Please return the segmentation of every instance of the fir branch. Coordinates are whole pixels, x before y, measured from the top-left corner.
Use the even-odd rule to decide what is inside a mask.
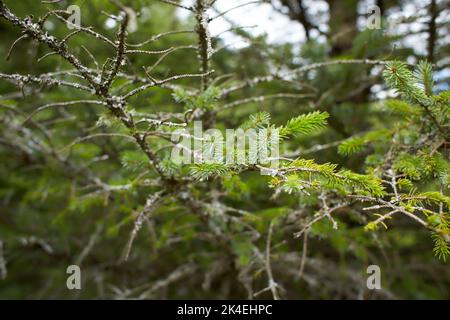
[[[310,113],[301,115],[288,121],[288,122],[285,126],[281,128],[280,133],[281,136],[295,135],[304,134],[306,135],[323,128],[326,126],[326,120],[330,115],[326,112],[315,111]]]

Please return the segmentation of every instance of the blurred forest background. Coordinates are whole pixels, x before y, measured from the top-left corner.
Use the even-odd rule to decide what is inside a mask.
[[[430,232],[407,217],[399,216],[371,233],[364,226],[375,217],[356,202],[336,209],[332,219],[319,219],[297,238],[293,236],[318,217],[327,215],[327,198],[322,193],[275,192],[269,178],[255,171],[219,173],[202,181],[173,182],[172,189],[163,189],[165,175],[190,176],[164,158],[166,140],[150,135],[151,149],[162,156],[158,171],[130,138],[127,129],[90,96],[97,91],[52,84],[50,80],[10,77],[6,75],[41,75],[87,85],[72,65],[41,42],[23,37],[8,54],[13,43],[22,36],[20,28],[0,17],[0,267],[0,298],[119,299],[123,298],[238,299],[256,298],[311,299],[450,299],[450,271],[448,263],[434,255]],[[415,66],[422,58],[433,64],[436,93],[449,90],[450,64],[450,2],[443,0],[341,0],[264,0],[245,5],[247,1],[215,1],[206,13],[211,19],[200,25],[198,11],[178,7],[178,1],[120,0],[120,4],[108,0],[2,1],[16,16],[36,22],[50,10],[65,10],[73,3],[81,8],[81,24],[105,36],[109,41],[67,27],[66,23],[51,13],[41,27],[57,39],[67,38],[67,47],[86,67],[97,71],[117,57],[114,46],[121,23],[116,19],[121,9],[128,13],[127,49],[150,52],[128,52],[109,91],[119,95],[141,85],[177,75],[188,75],[149,88],[129,98],[126,108],[136,117],[149,118],[149,129],[159,131],[157,120],[176,122],[197,116],[210,126],[222,129],[235,128],[267,111],[273,124],[282,125],[297,116],[315,111],[328,112],[328,125],[307,135],[294,136],[281,150],[281,155],[311,159],[320,164],[329,163],[362,174],[387,156],[388,140],[350,155],[338,151],[342,142],[375,129],[393,128],[401,121],[397,114],[387,111],[383,102],[397,95],[382,79],[383,65],[364,63],[365,59],[372,61],[400,60]],[[73,263],[82,267],[82,290],[68,290],[66,268]],[[367,290],[367,266],[379,265],[382,273],[382,290]],[[362,63],[331,64],[295,73],[288,79],[277,76],[309,65],[336,60],[356,60]],[[375,4],[380,8],[381,29],[367,29],[368,9]],[[185,107],[185,102],[210,104],[200,116]],[[418,188],[437,191],[439,182],[432,178]],[[204,43],[198,36],[208,23],[211,43]],[[80,103],[52,107],[47,104],[76,100]],[[448,162],[448,139],[439,150]],[[181,6],[197,8],[192,1],[182,1]],[[45,105],[32,119],[27,116]],[[206,66],[202,54],[210,55]],[[244,5],[223,15],[225,10]]]

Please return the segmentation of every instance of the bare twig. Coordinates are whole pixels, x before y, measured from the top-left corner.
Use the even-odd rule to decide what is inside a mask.
[[[3,242],[4,241],[0,240],[0,279],[6,279],[7,275],[6,260],[4,256],[4,247]]]
[[[121,260],[123,262],[127,261],[131,252],[132,246],[135,238],[142,227],[143,222],[147,219],[149,214],[155,210],[156,204],[160,201],[163,194],[163,190],[157,193],[150,196],[147,200],[145,205],[143,209],[139,214],[136,220],[128,242],[124,250]]]
[[[170,4],[177,7],[190,11],[193,11],[193,8],[191,7],[182,5],[175,1],[171,0],[157,0],[164,3]]]
[[[300,267],[298,274],[298,279],[301,279],[303,275],[304,271],[305,264],[306,260],[307,251],[308,235],[308,230],[306,230],[303,235],[303,244],[301,260]]]
[[[274,300],[280,300],[280,297],[278,291],[278,285],[275,281],[274,279],[270,261],[270,252],[271,244],[273,229],[273,221],[271,221],[269,227],[268,235],[266,245],[266,252],[265,257],[266,267],[266,271],[269,279],[269,283],[268,286],[270,289],[272,293]]]
[[[103,225],[99,224],[96,228],[95,232],[91,235],[87,244],[83,249],[82,251],[76,260],[75,264],[79,266],[81,266],[84,259],[88,256],[98,239],[100,235],[103,230]]]
[[[8,51],[7,55],[6,56],[6,60],[9,60],[10,57],[12,52],[14,49],[17,43],[21,41],[21,40],[26,38],[29,36],[25,35],[22,35],[22,36],[15,40]]]

